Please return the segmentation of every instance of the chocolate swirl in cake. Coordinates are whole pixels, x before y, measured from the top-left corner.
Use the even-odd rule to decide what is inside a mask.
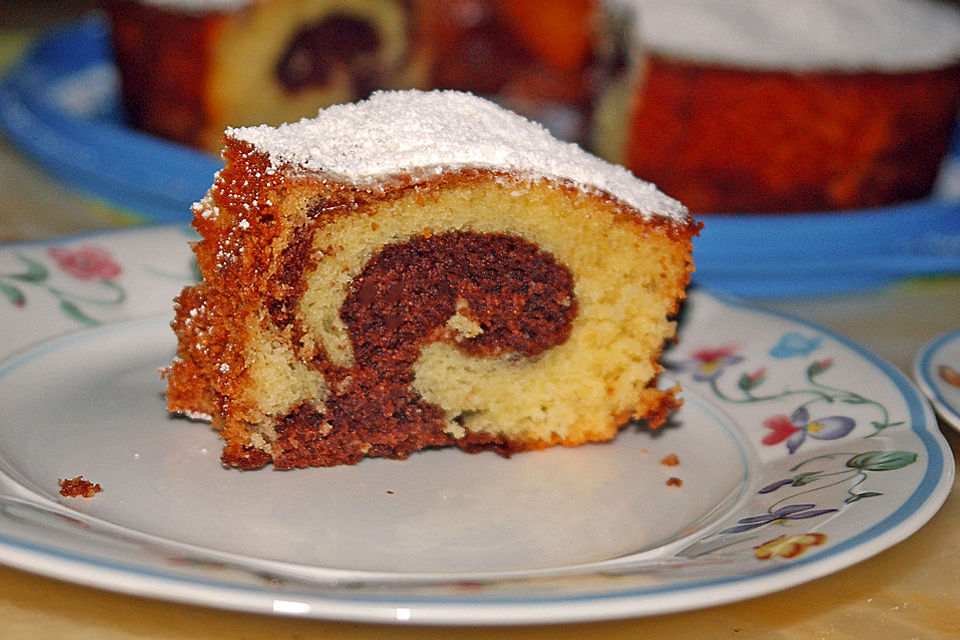
[[[375,55],[380,45],[378,34],[370,23],[344,14],[336,14],[327,17],[317,24],[301,29],[291,41],[288,48],[277,63],[275,73],[279,81],[287,90],[294,92],[306,87],[321,86],[328,82],[332,67],[340,65],[353,75],[357,82],[368,87],[359,97],[366,97],[373,90],[372,65],[363,64],[363,60]]]
[[[302,466],[306,464],[355,462],[366,455],[402,458],[423,447],[457,443],[445,431],[443,410],[423,400],[412,387],[414,365],[424,344],[438,340],[448,342],[472,357],[534,357],[566,340],[577,311],[573,277],[568,268],[527,240],[509,235],[466,232],[424,234],[383,248],[356,276],[339,312],[349,332],[355,358],[353,366],[340,368],[322,359],[316,363],[333,391],[322,410],[304,403],[277,428],[278,438],[273,447],[277,468]],[[474,434],[460,443],[471,450],[481,445],[507,455],[512,451],[508,441]],[[274,322],[292,321],[292,317],[274,313]],[[357,441],[370,445],[358,450]],[[295,262],[297,252],[293,251],[288,258]]]
[[[405,369],[411,365],[421,342],[431,339],[456,314],[475,326],[475,335],[453,337],[460,350],[475,356],[499,355],[514,352],[530,358],[565,340],[576,312],[572,276],[568,269],[527,240],[502,234],[451,232],[414,238],[405,243],[388,246],[362,270],[340,312],[348,327],[357,360],[379,368],[392,368],[391,362],[402,362]]]

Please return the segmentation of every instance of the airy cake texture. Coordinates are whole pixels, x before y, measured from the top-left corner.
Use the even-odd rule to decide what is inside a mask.
[[[178,296],[174,324],[179,354],[167,372],[169,410],[211,420],[226,442],[222,458],[226,465],[252,469],[271,462],[278,468],[354,463],[367,456],[402,458],[424,447],[455,445],[470,452],[489,448],[502,453],[611,439],[629,418],[644,418],[656,426],[680,403],[675,390],[657,387],[659,351],[674,334],[674,320],[692,270],[691,240],[699,228],[682,206],[626,171],[552,138],[543,128],[468,93],[382,92],[361,103],[331,107],[314,119],[288,125],[227,130],[225,167],[195,211],[194,225],[203,239],[194,246],[203,280]]]

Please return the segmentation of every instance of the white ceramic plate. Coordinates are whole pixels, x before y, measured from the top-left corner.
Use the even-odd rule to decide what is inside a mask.
[[[914,376],[921,388],[930,400],[936,411],[946,423],[960,431],[960,328],[942,335],[932,340],[919,351],[914,361]]]
[[[43,574],[128,593],[231,609],[346,620],[465,624],[580,621],[671,612],[722,603],[776,591],[842,569],[893,545],[921,527],[943,503],[953,480],[953,462],[927,403],[896,369],[839,336],[796,320],[759,311],[697,290],[682,317],[680,340],[665,356],[670,380],[682,382],[686,403],[660,431],[629,427],[612,443],[516,455],[512,459],[448,450],[422,451],[406,461],[367,460],[355,466],[287,472],[226,470],[219,465],[219,439],[206,425],[166,415],[159,369],[174,355],[170,300],[194,273],[185,229],[154,228],[0,247],[0,352],[0,562]],[[57,480],[81,475],[104,488],[91,499],[59,497]]]

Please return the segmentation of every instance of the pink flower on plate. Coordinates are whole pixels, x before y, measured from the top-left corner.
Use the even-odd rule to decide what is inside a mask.
[[[692,353],[692,361],[688,362],[686,366],[693,369],[693,379],[702,382],[711,382],[720,377],[726,367],[742,362],[743,357],[736,355],[734,347],[702,348]]]
[[[820,440],[834,440],[844,437],[850,433],[855,426],[855,422],[852,418],[845,416],[833,416],[812,420],[808,410],[804,407],[800,407],[791,416],[775,415],[765,420],[762,425],[770,430],[760,441],[765,445],[775,445],[785,440],[789,453],[793,454],[808,436]]]
[[[78,280],[111,280],[119,276],[122,270],[107,251],[98,247],[89,245],[73,249],[62,247],[53,247],[48,250],[51,256],[62,270]]]

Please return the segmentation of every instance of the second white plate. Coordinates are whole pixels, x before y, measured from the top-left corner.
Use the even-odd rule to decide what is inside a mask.
[[[921,388],[927,396],[942,419],[960,432],[960,328],[937,337],[921,348],[914,360],[914,376]]]

